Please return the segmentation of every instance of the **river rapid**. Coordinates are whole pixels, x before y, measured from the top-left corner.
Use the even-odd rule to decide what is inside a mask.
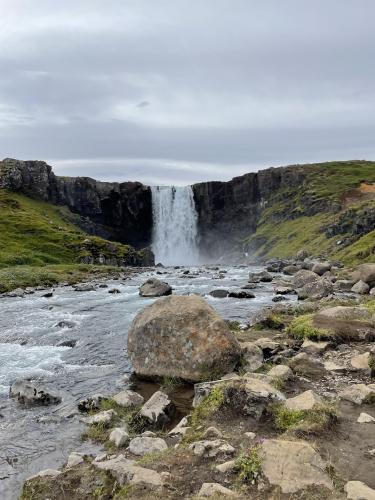
[[[127,356],[127,335],[130,324],[137,312],[155,300],[139,297],[138,286],[157,273],[156,269],[126,280],[106,281],[108,288],[101,288],[88,292],[77,292],[71,286],[55,288],[52,298],[43,298],[43,290],[21,298],[0,298],[0,500],[13,500],[18,498],[22,482],[28,477],[43,469],[61,467],[71,451],[95,452],[99,449],[91,443],[81,443],[80,436],[84,428],[75,412],[78,400],[96,393],[111,395],[128,386],[125,375],[131,373],[131,365]],[[247,283],[249,273],[263,270],[257,267],[236,268],[225,266],[224,278],[219,278],[218,270],[200,268],[163,269],[164,274],[157,277],[171,284],[175,294],[182,295],[193,293],[201,295],[226,319],[248,322],[263,306],[272,304],[273,288],[272,283],[261,283],[255,291],[256,298],[251,300],[230,298],[216,299],[207,295],[216,288],[237,289]],[[50,385],[62,394],[63,402],[57,406],[26,408],[8,397],[9,387],[13,380],[31,378]],[[76,340],[75,347],[59,347],[60,342]],[[107,293],[112,288],[116,288],[122,293],[114,294]],[[182,274],[189,269],[190,275]]]

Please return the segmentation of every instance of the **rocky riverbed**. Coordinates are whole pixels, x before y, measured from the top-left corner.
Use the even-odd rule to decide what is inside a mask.
[[[66,286],[58,287],[53,290],[28,290],[0,298],[0,473],[0,490],[2,499],[17,499],[22,480],[42,469],[61,466],[67,459],[71,451],[93,452],[98,450],[98,446],[89,442],[81,443],[80,437],[85,428],[77,413],[77,404],[80,399],[95,393],[112,394],[128,385],[122,377],[132,371],[127,355],[127,333],[131,322],[138,311],[156,300],[139,296],[138,287],[149,278],[154,277],[167,281],[173,288],[173,293],[180,295],[195,293],[203,296],[225,319],[247,323],[264,305],[270,305],[274,296],[272,283],[260,283],[254,292],[255,298],[250,300],[231,298],[220,299],[209,296],[211,290],[222,289],[235,292],[247,283],[249,271],[258,272],[260,268],[222,268],[211,269],[204,268],[156,269],[129,279],[101,280],[77,287]],[[8,397],[9,387],[14,380],[30,378],[58,392],[62,397],[62,403],[56,406],[26,407]],[[156,388],[151,384],[142,384],[141,391],[147,398]],[[176,397],[182,407],[186,404],[185,392],[180,390]]]

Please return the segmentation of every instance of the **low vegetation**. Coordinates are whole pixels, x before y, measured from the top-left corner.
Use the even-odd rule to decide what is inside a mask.
[[[273,416],[276,428],[282,431],[298,431],[306,433],[310,433],[322,430],[327,429],[335,423],[337,419],[337,410],[334,404],[326,403],[322,403],[309,410],[292,410],[283,405],[273,405],[271,408],[271,412]]]
[[[330,339],[334,335],[331,330],[317,327],[313,324],[313,314],[306,314],[297,317],[293,319],[286,329],[286,333],[290,336],[297,339],[304,339],[306,338],[314,340],[323,340]]]
[[[235,469],[237,472],[239,480],[247,483],[254,484],[258,479],[262,469],[262,461],[259,452],[259,446],[254,446],[245,452],[241,453],[241,455],[236,459],[235,464]]]

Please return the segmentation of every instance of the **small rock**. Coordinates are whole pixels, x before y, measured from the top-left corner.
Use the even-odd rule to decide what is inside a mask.
[[[57,344],[58,347],[68,347],[72,348],[76,346],[78,340],[72,339],[70,340],[63,341]]]
[[[294,289],[290,287],[282,286],[278,286],[280,287],[275,288],[275,293],[278,295],[282,295],[291,294],[295,293]]]
[[[32,476],[27,479],[28,481],[39,477],[55,477],[61,474],[61,471],[53,469],[45,469]]]
[[[106,423],[110,423],[117,414],[113,409],[103,411],[91,416],[83,418],[82,419],[83,422],[90,425],[95,424]]]
[[[94,461],[93,464],[99,469],[108,471],[116,480],[121,487],[126,484],[139,485],[145,486],[149,488],[160,488],[163,484],[163,479],[161,475],[155,471],[138,466],[134,460],[126,459],[122,454],[116,457],[111,459],[98,462]]]
[[[88,412],[97,410],[101,407],[100,406],[102,400],[105,399],[103,395],[99,394],[95,394],[95,395],[90,396],[85,399],[79,401],[78,406],[79,411],[84,412]]]
[[[240,290],[238,291],[232,291],[229,293],[229,297],[231,298],[244,299],[250,299],[255,298],[255,296],[252,292],[244,290]]]
[[[16,398],[21,404],[30,405],[45,405],[56,404],[60,403],[62,399],[60,395],[34,383],[25,379],[24,381],[17,381],[12,384],[10,388],[9,396],[12,398]]]
[[[143,437],[138,437],[134,438],[130,441],[128,449],[130,453],[138,456],[142,456],[146,454],[164,451],[168,449],[167,443],[162,438],[147,437],[141,436]]]
[[[151,397],[143,406],[140,411],[140,415],[148,419],[150,424],[158,426],[162,425],[169,421],[174,409],[174,406],[168,395],[161,391],[156,391]]]
[[[369,285],[361,280],[356,283],[355,283],[351,289],[351,290],[353,293],[364,294],[368,294],[370,290],[370,289]]]
[[[235,453],[235,449],[224,440],[219,439],[217,440],[204,440],[195,442],[188,446],[190,450],[192,450],[195,455],[202,457],[209,458],[213,458],[221,454],[227,454],[231,455]]]
[[[332,266],[331,265],[329,262],[316,262],[313,266],[311,271],[321,276],[327,272],[328,271],[330,271]]]
[[[275,366],[268,372],[268,376],[272,379],[277,379],[283,381],[281,382],[285,382],[285,381],[293,378],[293,373],[289,366],[279,364]]]
[[[231,460],[215,466],[215,469],[220,472],[225,473],[233,471],[236,465],[236,464],[235,460]]]
[[[212,426],[208,428],[203,435],[203,438],[206,439],[221,439],[223,436],[221,432],[215,427]]]
[[[119,294],[122,292],[119,289],[115,288],[108,290],[108,293],[113,294]]]
[[[370,372],[370,368],[369,364],[370,360],[370,354],[371,353],[367,352],[366,353],[352,357],[350,361],[351,366],[356,370],[361,371]]]
[[[262,366],[264,359],[263,352],[261,348],[253,342],[245,342],[241,343],[240,342],[242,360],[243,364],[243,369],[248,372],[252,372],[258,369]]]
[[[218,289],[210,292],[209,295],[215,298],[224,298],[228,297],[230,291],[222,289]]]
[[[66,467],[69,468],[74,467],[84,462],[84,454],[76,452],[73,452],[69,455]]]
[[[345,485],[344,490],[347,494],[347,498],[351,500],[375,500],[375,490],[369,487],[364,483],[360,481],[350,481]]]
[[[87,284],[80,284],[76,285],[73,287],[75,291],[80,292],[84,292],[93,291],[95,290],[95,286],[94,285],[90,283],[85,283]]]
[[[308,339],[305,339],[302,345],[301,350],[307,353],[312,354],[320,354],[326,351],[330,345],[330,343],[326,341],[315,342]]]
[[[59,322],[54,326],[61,328],[68,328],[70,329],[75,327],[76,325],[76,323],[72,321],[64,320],[63,320]]]
[[[51,291],[47,292],[40,296],[43,298],[49,298],[53,297],[53,293],[54,292]]]
[[[139,289],[139,295],[146,297],[158,297],[170,295],[172,294],[172,289],[170,285],[155,278],[149,278]]]
[[[375,401],[375,384],[368,384],[370,385],[362,384],[352,384],[344,389],[339,393],[339,397],[342,399],[352,402],[352,403],[360,405],[364,403],[370,403]]]
[[[181,421],[168,433],[168,436],[173,437],[183,437],[186,433],[189,428],[188,423],[188,419],[187,417],[183,417]]]
[[[198,497],[224,496],[236,496],[236,494],[232,491],[225,487],[224,487],[218,483],[204,483],[198,493]]]
[[[290,398],[285,401],[285,405],[288,409],[293,410],[303,411],[308,410],[312,410],[316,405],[320,405],[323,401],[318,394],[311,390],[308,390],[296,396],[297,397]]]
[[[127,408],[133,406],[137,406],[143,404],[144,400],[144,398],[139,394],[131,390],[124,390],[114,396],[113,397],[114,401],[119,405],[122,407]]]
[[[252,432],[245,432],[245,434],[244,434],[248,439],[253,440],[256,438],[256,433]]]
[[[114,443],[117,448],[124,446],[128,442],[130,438],[128,433],[125,429],[121,428],[117,427],[119,428],[114,428],[111,432],[109,436],[109,441]]]
[[[370,423],[375,422],[375,418],[368,414],[362,412],[358,418],[357,421],[359,423]]]

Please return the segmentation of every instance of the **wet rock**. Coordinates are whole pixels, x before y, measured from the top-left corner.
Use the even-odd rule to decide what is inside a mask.
[[[368,294],[370,290],[370,288],[368,284],[361,280],[357,282],[356,282],[351,289],[352,292],[355,293],[365,295],[363,294]]]
[[[285,404],[286,408],[293,410],[303,411],[307,410],[311,410],[315,407],[321,405],[323,402],[322,398],[312,390],[308,390],[292,398],[286,399]]]
[[[370,384],[368,385],[360,383],[361,384],[353,384],[347,387],[339,392],[339,397],[342,399],[352,402],[352,403],[360,405],[364,403],[368,403],[375,402],[375,384]]]
[[[82,284],[78,284],[74,286],[73,287],[75,291],[79,292],[83,292],[94,291],[95,289],[95,285],[91,283],[84,283]]]
[[[102,284],[99,284],[99,288],[108,288],[108,285],[104,283],[100,283]]]
[[[27,380],[17,381],[12,384],[10,388],[9,396],[12,398],[16,398],[21,404],[30,405],[47,405],[56,404],[60,403],[62,399],[60,395],[56,392],[54,392],[42,386]]]
[[[242,289],[247,290],[257,289],[258,287],[259,286],[255,283],[249,283],[245,285],[242,288]]]
[[[118,427],[112,430],[109,436],[109,441],[113,443],[114,443],[117,448],[124,446],[127,444],[130,438],[128,433],[126,429]]]
[[[95,395],[90,396],[85,399],[79,401],[78,406],[79,411],[84,412],[88,412],[97,410],[101,407],[100,406],[102,400],[105,399],[103,395],[99,394],[95,394]]]
[[[330,271],[332,266],[331,265],[329,262],[317,262],[313,265],[312,270],[312,271],[320,276],[324,275],[327,271]]]
[[[119,294],[122,292],[119,289],[115,288],[108,290],[108,293],[113,294]]]
[[[59,328],[68,328],[70,329],[75,327],[76,325],[76,323],[72,321],[67,320],[63,320],[59,322],[55,325],[55,326]]]
[[[263,353],[262,349],[252,342],[244,342],[240,344],[241,349],[242,367],[246,372],[251,372],[256,370],[262,366],[264,359]]]
[[[130,329],[128,337],[128,352],[134,369],[137,374],[144,376],[166,376],[177,377],[190,381],[199,381],[208,377],[211,372],[222,374],[232,372],[239,359],[240,353],[240,347],[235,337],[224,320],[200,297],[193,295],[189,296],[172,296],[160,299],[137,314]]]
[[[12,291],[5,294],[6,297],[16,298],[20,298],[24,297],[25,293],[24,289],[18,288]]]
[[[357,420],[357,423],[373,423],[375,422],[375,418],[370,415],[366,413],[361,413]]]
[[[83,418],[82,419],[83,422],[90,425],[95,424],[107,424],[111,422],[117,415],[116,411],[112,409],[104,411],[103,411],[93,415]]]
[[[53,293],[54,292],[51,291],[47,292],[41,295],[42,298],[49,298],[53,297]]]
[[[252,292],[244,290],[240,290],[238,291],[232,291],[229,293],[229,297],[233,298],[242,299],[250,299],[255,298],[255,296]]]
[[[193,451],[194,454],[200,457],[207,458],[214,458],[220,455],[232,455],[235,453],[235,449],[225,441],[221,439],[215,440],[204,440],[195,442],[189,445],[189,449]]]
[[[334,488],[331,480],[326,472],[327,465],[311,445],[306,442],[270,439],[263,442],[261,446],[262,468],[262,473],[271,485],[280,487],[282,493],[289,494],[295,493],[310,486],[316,487],[321,486],[331,490]]]
[[[155,278],[149,278],[139,289],[139,295],[146,297],[157,297],[166,296],[172,294],[172,289],[170,285]]]
[[[280,287],[276,287],[275,290],[274,290],[277,295],[282,295],[291,294],[295,293],[295,290],[293,288],[286,286],[278,286]]]
[[[58,347],[67,347],[74,348],[76,345],[78,341],[76,339],[73,339],[69,340],[63,341],[57,344]]]
[[[198,497],[203,497],[222,496],[227,497],[236,496],[236,494],[228,488],[224,487],[218,483],[203,483],[203,484],[201,488],[198,493]]]
[[[277,295],[271,299],[273,300],[271,301],[276,302],[281,302],[289,300],[284,296],[282,295]]]
[[[113,397],[114,401],[119,405],[122,407],[127,408],[133,406],[137,406],[143,404],[144,400],[144,398],[139,394],[131,390],[124,390],[114,396]]]
[[[112,459],[100,461],[94,461],[93,465],[102,470],[108,471],[117,481],[121,487],[126,484],[137,485],[141,485],[153,488],[160,488],[163,484],[163,480],[161,475],[155,471],[138,466],[134,460],[126,459],[122,454]]]
[[[167,444],[164,439],[151,437],[147,437],[141,436],[143,437],[136,437],[131,440],[128,448],[129,452],[133,454],[138,456],[142,456],[146,454],[160,452],[167,450],[168,448]]]
[[[83,453],[73,452],[69,455],[66,467],[69,468],[75,467],[80,464],[84,462],[84,455]]]
[[[344,487],[344,491],[346,492],[348,499],[353,500],[375,500],[375,490],[369,487],[364,483],[360,481],[348,481]]]
[[[249,273],[249,282],[253,283],[266,282],[270,282],[273,280],[273,276],[267,271],[261,271],[263,272],[253,273],[254,272]]]
[[[228,297],[230,291],[222,289],[218,289],[210,292],[209,295],[215,298],[224,298]]]
[[[157,426],[161,426],[168,422],[174,410],[174,406],[168,395],[160,391],[156,391],[151,397],[143,406],[140,411],[141,416],[149,421],[151,425]]]

